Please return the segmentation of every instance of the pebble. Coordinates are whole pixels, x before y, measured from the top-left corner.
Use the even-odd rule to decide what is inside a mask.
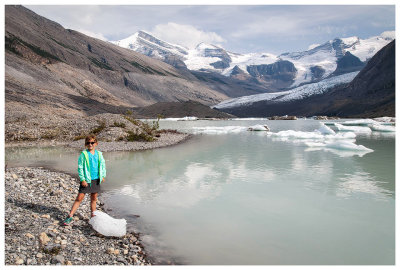
[[[16,266],[17,265],[20,265],[24,263],[24,260],[18,257],[17,257],[15,261]]]
[[[95,232],[88,223],[90,205],[90,199],[85,198],[78,210],[84,213],[76,217],[76,221],[70,226],[63,226],[62,222],[69,211],[75,198],[79,185],[79,181],[66,174],[55,172],[42,168],[21,168],[7,168],[5,172],[5,205],[4,209],[5,217],[5,240],[4,251],[5,265],[52,265],[56,264],[71,265],[102,265],[106,264],[111,265],[131,264],[140,265],[152,265],[147,257],[139,257],[136,262],[130,259],[130,250],[134,251],[139,248],[140,242],[133,233],[129,233],[123,238],[104,237]],[[58,188],[63,188],[63,192],[58,196],[49,196],[46,192],[54,183],[54,178],[58,181],[66,181]],[[22,188],[17,189],[14,185],[17,181]],[[99,206],[99,210],[105,211],[104,206]],[[20,208],[19,203],[28,206]]]
[[[46,233],[44,232],[42,232],[39,236],[39,240],[41,244],[42,246],[43,244],[43,246],[47,244],[50,240]]]
[[[29,238],[34,238],[34,236],[32,234],[28,233],[24,235]]]
[[[51,263],[54,264],[64,264],[65,258],[61,255],[57,255],[53,257],[52,256]]]

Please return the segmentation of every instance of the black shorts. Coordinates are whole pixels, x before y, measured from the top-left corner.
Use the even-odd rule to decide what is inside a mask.
[[[100,187],[100,180],[98,179],[91,181],[91,185],[89,182],[87,187],[83,187],[81,181],[78,193],[97,193],[101,190]]]

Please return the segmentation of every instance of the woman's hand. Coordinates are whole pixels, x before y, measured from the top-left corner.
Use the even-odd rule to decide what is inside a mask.
[[[83,187],[87,187],[88,185],[89,184],[85,181],[82,181],[81,183]]]
[[[105,182],[105,178],[104,179],[103,177],[102,182]]]

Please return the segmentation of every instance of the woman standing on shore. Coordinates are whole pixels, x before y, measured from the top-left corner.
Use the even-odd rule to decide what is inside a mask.
[[[85,142],[86,150],[82,151],[79,157],[78,162],[78,172],[80,180],[80,184],[79,191],[68,217],[64,220],[64,225],[68,225],[72,223],[74,214],[83,200],[86,193],[91,193],[91,201],[90,205],[91,211],[91,217],[93,217],[96,209],[97,196],[100,189],[100,184],[105,181],[106,174],[106,170],[105,161],[103,157],[102,152],[95,150],[98,144],[96,136],[92,134],[85,138]]]

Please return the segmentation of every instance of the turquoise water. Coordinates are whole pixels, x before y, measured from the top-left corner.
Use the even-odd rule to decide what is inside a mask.
[[[291,138],[287,140],[260,132],[241,131],[222,134],[201,134],[186,142],[172,147],[131,153],[125,152],[105,153],[108,175],[102,196],[114,216],[127,218],[130,227],[140,232],[149,252],[158,263],[207,264],[264,264],[268,265],[329,264],[395,264],[395,139],[393,135],[378,133],[357,135],[355,144],[364,146],[374,151],[363,153],[338,149],[323,149],[307,147],[302,140]],[[6,149],[6,162],[10,165],[46,164],[55,169],[76,172],[77,151],[65,151],[58,148],[32,148],[28,149]],[[196,132],[198,127],[249,126],[256,124],[267,124],[273,133],[282,130],[313,131],[319,127],[319,122],[311,120],[285,121],[210,121],[160,122],[161,127]]]

